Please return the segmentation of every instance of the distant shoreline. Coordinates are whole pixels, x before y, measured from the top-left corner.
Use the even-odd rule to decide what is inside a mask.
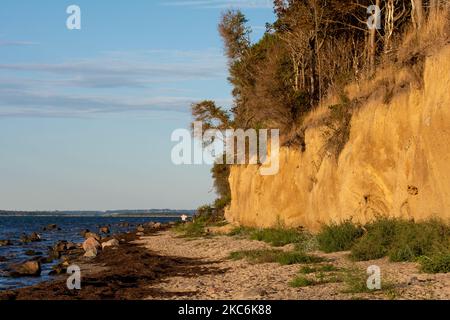
[[[0,210],[0,217],[74,217],[78,218],[87,217],[93,217],[97,218],[104,217],[115,218],[113,217],[122,218],[176,218],[182,215],[193,216],[197,210],[183,209],[178,210],[174,209],[122,209],[120,210],[106,210],[102,211],[90,210],[66,210],[62,211],[56,210],[47,211],[41,210],[32,211],[8,210]]]
[[[143,215],[135,214],[131,214],[129,215],[125,214],[113,215],[115,214],[108,215],[104,215],[100,214],[96,215],[95,214],[89,215],[80,215],[58,214],[4,214],[0,214],[0,218],[3,217],[61,217],[84,218],[175,218],[179,217],[183,214],[190,214],[188,213],[180,212],[180,214],[141,214]]]

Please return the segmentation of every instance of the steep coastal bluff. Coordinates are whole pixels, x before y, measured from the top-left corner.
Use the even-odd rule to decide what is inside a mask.
[[[450,46],[446,45],[437,52],[424,58],[423,71],[420,75],[420,86],[408,82],[408,68],[397,70],[386,76],[398,87],[387,100],[385,95],[374,95],[353,112],[348,140],[337,158],[325,150],[324,125],[316,119],[320,117],[320,110],[311,115],[304,132],[306,149],[283,147],[280,152],[280,172],[273,176],[261,176],[256,165],[232,166],[229,180],[232,200],[225,214],[228,221],[246,226],[269,227],[280,223],[290,227],[302,226],[316,232],[322,224],[340,221],[351,218],[356,222],[366,222],[377,215],[383,215],[420,220],[435,217],[450,219]],[[361,89],[359,85],[354,85],[349,95],[356,96]]]

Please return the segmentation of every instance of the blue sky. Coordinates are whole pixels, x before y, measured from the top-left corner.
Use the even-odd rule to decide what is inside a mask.
[[[50,210],[152,208],[193,208],[215,199],[208,166],[176,166],[172,164],[170,156],[174,143],[169,140],[172,130],[188,127],[190,120],[189,107],[192,102],[204,99],[213,99],[225,107],[231,104],[230,87],[227,82],[227,65],[222,53],[222,43],[217,31],[217,25],[221,12],[230,6],[242,9],[254,31],[252,39],[256,40],[263,34],[265,23],[274,20],[270,0],[135,0],[131,1],[81,0],[46,0],[40,1],[2,0],[0,7],[0,209],[17,210]],[[81,7],[82,30],[68,30],[66,26],[66,8],[73,3]]]

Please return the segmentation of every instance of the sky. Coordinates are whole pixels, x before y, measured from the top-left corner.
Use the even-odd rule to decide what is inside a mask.
[[[209,165],[195,165],[175,166],[171,160],[171,150],[177,143],[170,141],[171,133],[178,128],[188,128],[191,120],[189,112],[191,103],[205,99],[215,100],[220,106],[229,107],[232,102],[227,76],[227,65],[217,27],[221,12],[228,8],[240,8],[246,15],[253,30],[254,42],[263,35],[265,23],[272,22],[274,18],[270,0],[135,0],[131,1],[119,0],[44,0],[40,1],[2,0],[0,6],[0,210],[91,210],[156,208],[193,209],[215,199]],[[81,10],[81,30],[68,30],[66,8],[71,5],[78,5]]]

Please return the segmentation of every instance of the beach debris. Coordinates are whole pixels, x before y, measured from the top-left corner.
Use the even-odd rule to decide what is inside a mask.
[[[5,246],[9,246],[13,245],[12,241],[8,240],[0,240],[0,247]]]
[[[100,228],[100,233],[109,234],[110,232],[110,230],[108,226],[104,226]]]
[[[34,260],[30,260],[23,263],[17,264],[10,266],[11,272],[10,270],[10,275],[13,277],[36,276],[40,276],[41,272],[41,265],[39,261]]]
[[[182,215],[180,216],[182,217],[180,217],[183,222],[186,222],[188,218],[188,216],[184,214]]]
[[[22,243],[38,242],[41,241],[41,237],[38,233],[34,232],[30,235],[25,235],[27,234],[22,235],[20,239]]]
[[[102,243],[102,249],[105,249],[107,247],[118,247],[119,245],[119,241],[116,239],[112,239],[108,241]]]

